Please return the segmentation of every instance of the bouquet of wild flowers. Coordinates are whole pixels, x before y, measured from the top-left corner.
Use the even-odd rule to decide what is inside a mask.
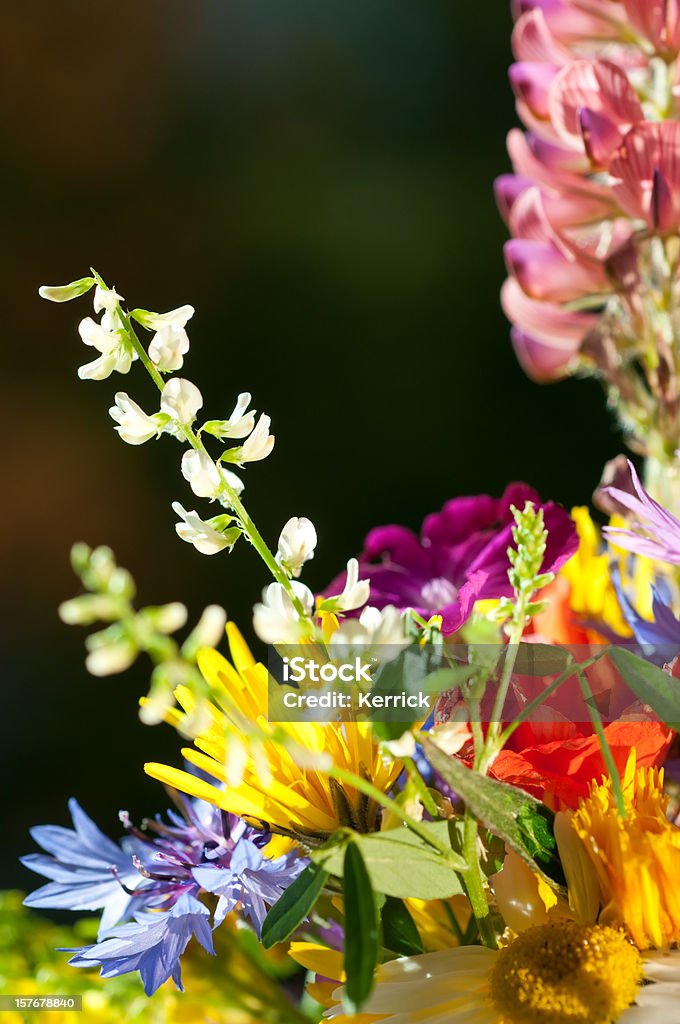
[[[181,473],[202,508],[173,503],[178,536],[209,556],[248,542],[272,574],[251,622],[267,656],[259,662],[222,609],[211,605],[181,644],[175,637],[188,616],[180,603],[137,609],[133,579],[108,549],[75,545],[72,561],[85,592],[60,607],[64,622],[99,627],[86,638],[88,669],[97,676],[124,671],[144,651],[153,663],[150,689],[139,710],[145,723],[169,722],[187,743],[173,765],[147,764],[146,773],[165,784],[171,809],[137,825],[121,812],[119,841],[110,840],[72,798],[73,829],[42,825],[32,832],[38,847],[23,863],[49,880],[24,901],[28,906],[102,912],[97,932],[80,925],[68,962],[93,982],[68,982],[104,1021],[125,1001],[150,1019],[313,1021],[322,1018],[403,1024],[598,1024],[672,1021],[680,983],[679,825],[671,758],[680,705],[676,668],[680,651],[680,498],[677,493],[680,326],[676,309],[680,247],[680,135],[677,129],[680,12],[670,0],[528,0],[518,4],[512,79],[527,132],[510,135],[515,174],[499,179],[498,195],[512,231],[504,298],[522,365],[541,380],[576,371],[601,375],[634,449],[646,456],[646,491],[631,463],[618,463],[596,497],[612,518],[602,535],[583,506],[568,512],[517,482],[500,497],[456,497],[426,519],[419,535],[395,524],[371,530],[360,554],[318,595],[299,579],[317,544],[316,527],[305,517],[288,518],[274,551],[266,544],[243,500],[243,470],[272,453],[269,416],[251,410],[251,395],[239,394],[228,417],[203,421],[201,391],[183,375],[190,305],[162,314],[133,308],[96,273],[64,287],[40,289],[44,298],[61,302],[92,292],[96,317],[82,319],[79,336],[98,353],[78,374],[99,381],[140,362],[159,389],[158,405],[146,412],[125,392],[116,393],[110,414],[123,441],[137,445],[166,434],[182,446]],[[138,972],[149,1003],[130,985]],[[218,652],[226,626],[229,655]]]

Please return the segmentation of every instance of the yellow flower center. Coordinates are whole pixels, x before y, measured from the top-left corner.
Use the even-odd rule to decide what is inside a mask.
[[[608,926],[582,926],[573,921],[530,928],[500,952],[491,975],[491,997],[505,1024],[608,1024],[612,1024],[635,1000],[643,975],[642,958],[621,931]]]

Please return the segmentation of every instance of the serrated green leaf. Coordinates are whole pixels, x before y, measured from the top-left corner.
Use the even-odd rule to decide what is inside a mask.
[[[264,947],[268,949],[277,944],[286,940],[307,917],[315,904],[326,882],[328,875],[326,871],[317,864],[312,862],[285,891],[279,900],[270,909],[263,923],[261,940]]]
[[[517,788],[482,775],[464,766],[459,760],[444,753],[425,734],[422,738],[423,747],[430,764],[444,780],[466,803],[480,823],[491,832],[499,837],[527,863],[542,874],[549,883],[565,886],[565,879],[559,859],[553,829],[554,813],[537,800]]]
[[[359,846],[356,842],[350,841],[346,848],[344,860],[344,882],[343,886],[345,925],[344,969],[346,977],[343,1002],[348,1013],[353,1014],[359,1011],[371,992],[378,953],[378,918],[375,899],[368,871]]]
[[[374,889],[386,895],[402,898],[412,897],[425,900],[445,898],[462,893],[463,889],[456,871],[465,869],[466,865],[461,856],[450,862],[422,838],[404,827],[356,836],[352,841],[359,845]],[[342,877],[345,847],[341,844],[334,844],[312,853],[312,858],[330,874]],[[425,822],[424,827],[440,841],[451,845],[449,822]]]
[[[634,654],[628,649],[621,647],[613,647],[608,651],[608,656],[627,684],[639,699],[650,706],[664,723],[677,730],[680,722],[680,682],[650,662]]]
[[[416,925],[403,900],[393,897],[386,897],[381,913],[381,918],[383,933],[383,947],[401,956],[407,956],[416,955],[423,952],[423,943]]]

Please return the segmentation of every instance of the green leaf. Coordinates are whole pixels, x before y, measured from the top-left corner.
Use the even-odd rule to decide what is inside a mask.
[[[572,655],[562,647],[539,643],[520,643],[518,649],[513,672],[520,675],[539,676],[550,676],[557,675],[563,672],[573,660]]]
[[[359,845],[352,840],[347,845],[344,860],[344,886],[345,939],[344,968],[346,979],[343,1001],[346,1011],[351,1014],[358,1012],[373,988],[374,973],[378,954],[378,918],[375,899],[370,878]]]
[[[278,901],[269,911],[264,921],[262,931],[262,945],[268,949],[288,938],[309,914],[319,897],[328,877],[327,872],[316,863],[311,863],[286,890]]]
[[[381,916],[383,932],[383,944],[385,948],[401,956],[407,956],[416,955],[423,952],[423,943],[415,923],[403,901],[393,897],[387,897],[382,907]]]
[[[422,838],[404,827],[356,836],[351,840],[360,847],[374,890],[389,896],[402,898],[411,897],[425,900],[445,898],[462,893],[463,889],[456,871],[465,869],[466,865],[462,857],[457,857],[450,862]],[[312,853],[312,858],[329,873],[342,878],[344,845],[336,843]],[[423,827],[441,842],[452,845],[448,821],[424,823]]]
[[[608,657],[620,673],[626,683],[639,699],[650,706],[664,723],[677,730],[680,722],[680,682],[650,662],[634,654],[628,649],[621,647],[612,647],[608,653]]]
[[[515,787],[492,779],[466,767],[457,759],[449,756],[439,749],[428,736],[424,735],[422,739],[423,748],[430,763],[443,779],[466,803],[480,823],[491,832],[499,837],[526,862],[534,869],[539,871],[552,885],[565,886],[565,879],[559,859],[553,826],[555,814],[537,800]]]

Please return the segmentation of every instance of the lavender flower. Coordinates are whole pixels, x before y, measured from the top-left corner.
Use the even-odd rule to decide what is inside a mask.
[[[633,464],[628,461],[632,485],[635,493],[630,493],[617,487],[605,487],[602,493],[633,517],[632,529],[605,527],[603,532],[611,543],[637,554],[680,566],[680,521],[653,499],[643,488]]]
[[[54,826],[40,826],[31,830],[31,836],[48,854],[32,854],[20,859],[25,866],[52,880],[25,898],[25,906],[84,911],[103,910],[100,926],[100,935],[118,922],[130,916],[134,898],[130,890],[145,883],[134,866],[133,859],[137,851],[137,841],[127,836],[117,845],[105,836],[90,819],[74,798],[68,804],[75,830]]]
[[[660,665],[672,662],[680,650],[680,622],[675,616],[670,606],[670,595],[665,593],[666,587],[662,580],[657,586],[652,586],[652,620],[648,621],[639,614],[621,585],[617,573],[613,577],[619,603],[625,618],[633,633],[635,640],[642,648],[643,656]]]
[[[137,913],[135,923],[122,924],[112,930],[107,937],[97,943],[80,949],[68,964],[81,967],[101,966],[101,976],[107,978],[139,970],[146,995],[150,996],[171,976],[178,989],[182,990],[180,959],[192,937],[196,938],[207,952],[214,955],[208,909],[192,895],[184,892],[166,913]]]
[[[212,953],[208,910],[197,898],[205,891],[219,896],[212,927],[220,926],[226,915],[236,910],[249,920],[259,937],[266,912],[305,866],[306,861],[293,852],[269,860],[263,852],[269,839],[238,818],[200,800],[186,798],[169,790],[179,810],[147,822],[143,830],[134,827],[125,811],[120,816],[129,834],[117,845],[100,832],[74,799],[69,802],[75,830],[46,826],[33,829],[32,835],[52,856],[35,854],[23,859],[23,864],[53,880],[26,898],[29,906],[77,910],[104,909],[97,944],[81,949],[70,962],[75,966],[100,965],[104,977],[139,970],[148,995],[171,976],[181,988],[179,960],[193,934]]]

